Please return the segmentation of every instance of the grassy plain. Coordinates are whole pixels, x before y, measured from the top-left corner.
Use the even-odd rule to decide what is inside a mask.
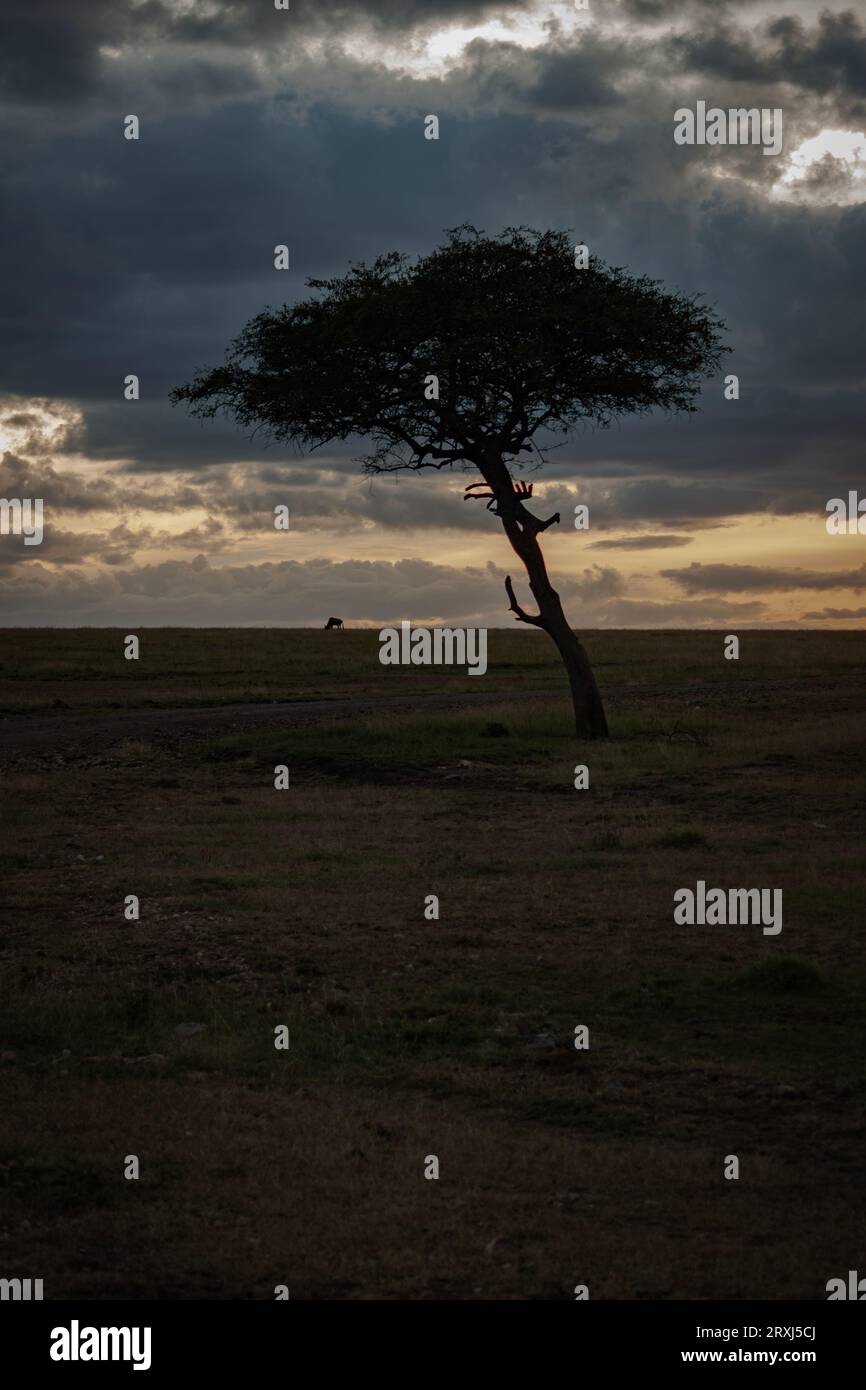
[[[615,737],[604,747],[574,743],[558,660],[541,633],[491,632],[488,675],[379,666],[375,632],[141,630],[142,660],[124,662],[119,630],[0,632],[0,761],[2,765],[0,1273],[45,1278],[45,1297],[271,1298],[280,1283],[296,1298],[569,1298],[579,1282],[596,1298],[824,1298],[826,1280],[862,1264],[866,971],[860,942],[866,903],[863,749],[866,744],[866,635],[743,632],[739,662],[724,661],[722,633],[603,632],[586,637]],[[759,926],[675,926],[672,893],[701,879],[709,886],[782,887],[783,933],[765,938]],[[589,765],[590,790],[573,789],[575,764]],[[124,920],[126,895],[140,896],[141,921]],[[290,790],[274,790],[275,764],[290,767]],[[140,1158],[140,1180],[123,1179],[128,1154]],[[574,1050],[575,1026],[589,1027],[589,1050]],[[426,1156],[439,1157],[440,1180],[424,1180]],[[273,1048],[278,1024],[290,1028],[289,1051]],[[730,1154],[740,1157],[739,1181],[722,1177]],[[439,896],[439,920],[424,919],[428,894]]]

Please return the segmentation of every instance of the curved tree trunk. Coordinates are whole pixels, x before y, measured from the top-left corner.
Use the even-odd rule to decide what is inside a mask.
[[[556,645],[568,675],[573,703],[576,735],[581,738],[607,738],[609,733],[605,712],[587,654],[566,619],[559,595],[550,583],[537,535],[559,520],[558,514],[544,523],[528,512],[514,491],[513,481],[501,457],[492,457],[477,465],[496,499],[499,515],[510,543],[525,567],[531,591],[538,605],[538,615],[527,614],[517,603],[510,577],[505,581],[510,605],[518,619],[545,630]]]

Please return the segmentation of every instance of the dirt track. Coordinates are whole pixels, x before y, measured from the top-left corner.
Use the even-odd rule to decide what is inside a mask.
[[[0,717],[0,761],[33,752],[101,750],[123,740],[137,739],[166,744],[193,738],[238,734],[259,727],[281,723],[295,726],[396,713],[454,710],[508,703],[567,701],[567,693],[553,690],[486,690],[482,691],[356,696],[346,698],[180,707],[153,707],[81,713],[35,714],[10,714]],[[725,683],[706,683],[687,686],[656,685],[605,686],[604,699],[614,704],[624,699],[671,701],[687,706],[705,701],[709,704],[719,700],[753,703],[782,688],[790,692],[800,685],[814,693],[815,679],[753,682],[739,686],[735,692]],[[849,683],[844,680],[829,683],[841,689]]]
[[[386,712],[430,711],[536,700],[550,701],[556,695],[546,691],[518,692],[501,690],[473,693],[422,694],[299,701],[174,708],[140,708],[109,712],[7,715],[0,719],[0,755],[13,756],[31,751],[47,752],[59,747],[87,749],[97,745],[101,748],[123,740],[171,741],[192,736],[228,735],[275,723],[307,724],[352,718],[371,718]]]

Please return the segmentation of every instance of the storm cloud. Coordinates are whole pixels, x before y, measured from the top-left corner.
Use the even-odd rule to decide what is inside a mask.
[[[696,416],[646,418],[576,435],[550,454],[536,496],[565,514],[588,502],[594,526],[586,547],[627,555],[702,544],[701,538],[751,517],[811,517],[817,532],[826,499],[862,485],[866,202],[852,201],[849,165],[829,155],[786,193],[782,176],[795,145],[822,130],[866,127],[866,25],[846,5],[624,2],[593,6],[586,22],[565,4],[361,0],[327,6],[295,0],[286,12],[264,3],[92,0],[86,5],[10,0],[0,16],[0,122],[4,143],[2,254],[3,391],[14,437],[3,466],[3,495],[44,495],[56,529],[38,556],[8,558],[9,572],[102,564],[114,573],[163,546],[217,558],[255,541],[274,505],[285,500],[309,535],[421,533],[492,537],[490,516],[462,502],[460,477],[367,488],[353,463],[360,440],[307,458],[290,455],[220,419],[203,426],[167,404],[170,389],[217,361],[247,320],[264,307],[306,295],[305,282],[391,249],[422,255],[464,220],[493,232],[514,224],[567,228],[605,259],[704,297],[724,317],[740,398],[726,399],[722,374],[707,383]],[[672,138],[674,109],[701,99],[725,105],[783,106],[786,151],[775,161],[752,147],[677,147]],[[816,569],[712,564],[656,572],[669,594],[712,595],[845,587]],[[30,399],[57,403],[76,415],[77,425],[45,448],[25,420]],[[283,241],[291,249],[291,270],[275,271],[272,248]],[[439,114],[440,140],[422,138],[427,112]],[[141,400],[123,399],[127,374],[140,377]],[[139,116],[140,140],[123,139],[123,119]]]

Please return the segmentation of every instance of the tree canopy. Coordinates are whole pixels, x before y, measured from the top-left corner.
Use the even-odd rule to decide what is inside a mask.
[[[203,418],[225,410],[242,425],[265,429],[274,439],[308,448],[362,436],[374,446],[362,459],[372,473],[470,463],[493,453],[510,460],[542,449],[546,435],[564,434],[586,421],[603,428],[618,416],[653,410],[692,412],[702,379],[719,366],[722,322],[695,297],[667,291],[657,281],[589,257],[587,266],[576,269],[574,244],[565,232],[512,228],[493,238],[466,224],[451,231],[443,245],[415,261],[394,251],[369,264],[353,264],[343,276],[306,281],[318,295],[254,316],[230,347],[224,365],[204,372],[171,394]],[[428,397],[423,382],[435,374],[440,399]]]

